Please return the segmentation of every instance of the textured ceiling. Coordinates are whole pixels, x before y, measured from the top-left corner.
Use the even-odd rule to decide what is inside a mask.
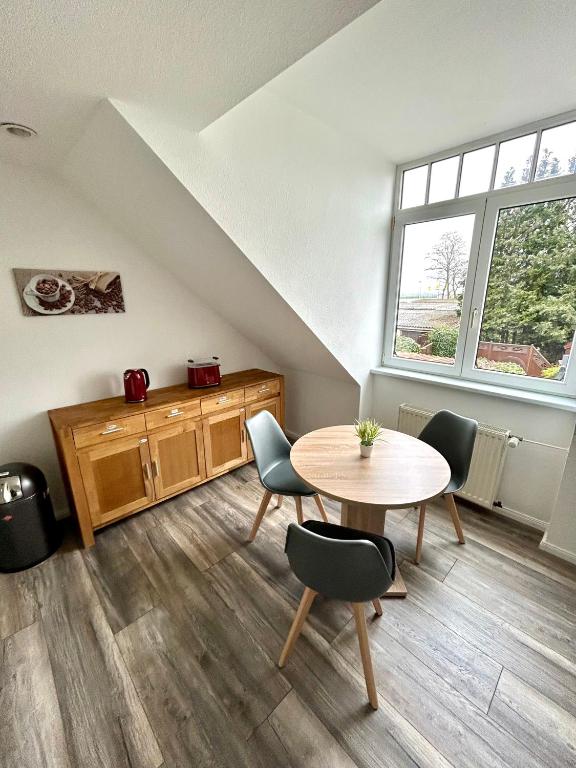
[[[0,136],[0,159],[45,165],[58,163],[78,137],[100,100],[109,97],[135,102],[162,112],[196,130],[206,126],[374,4],[373,0],[147,0],[3,0],[0,9],[0,120],[30,124],[40,135],[27,143],[7,135]]]
[[[576,49],[574,31],[576,20],[576,0],[392,0],[384,0],[266,86],[294,105],[378,149],[389,159],[399,163],[531,121],[576,108]]]

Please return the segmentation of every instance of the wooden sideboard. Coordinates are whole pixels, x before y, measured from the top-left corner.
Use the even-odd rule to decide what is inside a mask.
[[[284,429],[284,381],[281,375],[256,369],[223,375],[221,386],[191,390],[185,384],[151,390],[145,403],[127,404],[122,396],[51,410],[49,415],[63,475],[68,488],[71,505],[77,517],[84,546],[94,545],[94,531],[109,524],[218,476],[253,459],[244,426],[244,421],[262,410],[270,411]]]

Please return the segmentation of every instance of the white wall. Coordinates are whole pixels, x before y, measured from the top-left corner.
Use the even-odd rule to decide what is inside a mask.
[[[1,396],[0,463],[23,459],[41,467],[47,475],[59,514],[66,510],[46,409],[123,393],[121,373],[128,367],[147,367],[154,388],[185,381],[184,362],[188,356],[208,353],[222,356],[224,372],[254,367],[276,369],[274,362],[200,301],[185,286],[107,222],[93,207],[52,177],[18,166],[0,164],[0,272],[3,290],[0,304]],[[121,272],[127,312],[119,315],[23,317],[11,272],[12,267],[107,269]]]
[[[558,446],[565,450],[556,450],[526,443],[509,450],[498,496],[504,507],[519,519],[543,529],[550,519],[560,485],[576,419],[576,415],[551,408],[531,405],[511,400],[434,385],[374,374],[371,412],[388,427],[396,428],[399,405],[404,402],[419,407],[435,410],[446,408],[485,423],[510,429],[514,434],[529,439]]]
[[[176,278],[281,366],[306,370],[322,375],[350,380],[350,376],[269,282],[111,104],[104,100],[93,117],[92,121],[59,170],[65,180],[91,201],[134,242],[140,244],[164,270],[172,273]]]
[[[308,372],[288,369],[284,370],[286,393],[286,419],[287,431],[291,437],[298,437],[308,432],[322,427],[353,422],[359,415],[360,385],[316,375]]]
[[[290,431],[307,431],[317,425],[319,411],[310,408],[310,402],[317,402],[331,423],[348,418],[349,408],[342,408],[342,390],[347,389],[349,399],[357,396],[357,383],[276,290],[110,103],[103,102],[84,134],[59,169],[66,181],[88,198],[135,243],[140,243],[164,271],[174,275],[179,282],[208,305],[286,371],[290,394],[287,404],[287,426]],[[299,376],[299,372],[314,374],[306,378],[309,387],[290,386],[290,378]],[[303,421],[303,413],[310,414],[309,420]]]
[[[570,451],[561,483],[557,499],[548,528],[541,544],[542,548],[558,556],[568,560],[576,564],[576,434],[575,432],[571,445]]]
[[[199,136],[179,127],[163,124],[158,115],[145,113],[131,105],[115,104],[125,117],[359,384],[366,382],[370,368],[378,363],[381,347],[383,297],[394,169],[382,156],[297,109],[264,87],[203,131]]]

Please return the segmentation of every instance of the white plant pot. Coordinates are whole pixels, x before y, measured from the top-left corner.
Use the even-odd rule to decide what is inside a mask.
[[[369,458],[371,455],[373,447],[373,445],[366,445],[360,444],[360,452],[362,457]]]

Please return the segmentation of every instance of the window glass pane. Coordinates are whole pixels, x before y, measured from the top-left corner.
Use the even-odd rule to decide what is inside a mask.
[[[476,361],[477,368],[515,375],[556,380],[563,380],[571,349],[576,322],[576,197],[501,209],[498,220]]]
[[[536,132],[529,135],[501,143],[500,145],[495,183],[495,189],[508,187],[529,182],[536,136]]]
[[[403,172],[403,176],[402,197],[401,208],[414,207],[425,203],[426,188],[428,171],[428,166],[427,165]]]
[[[576,173],[576,122],[567,124],[546,130],[542,132],[539,156],[535,176],[536,180],[567,174]]]
[[[455,197],[456,184],[459,162],[459,155],[451,158],[433,163],[431,167],[431,176],[428,203],[451,199]]]
[[[460,326],[460,316],[475,218],[473,214],[405,225],[404,229],[399,300],[396,319],[394,355],[398,357],[453,365]]]
[[[464,154],[461,178],[459,192],[459,197],[485,192],[489,189],[491,179],[495,149],[495,144],[494,145],[470,152]]]

